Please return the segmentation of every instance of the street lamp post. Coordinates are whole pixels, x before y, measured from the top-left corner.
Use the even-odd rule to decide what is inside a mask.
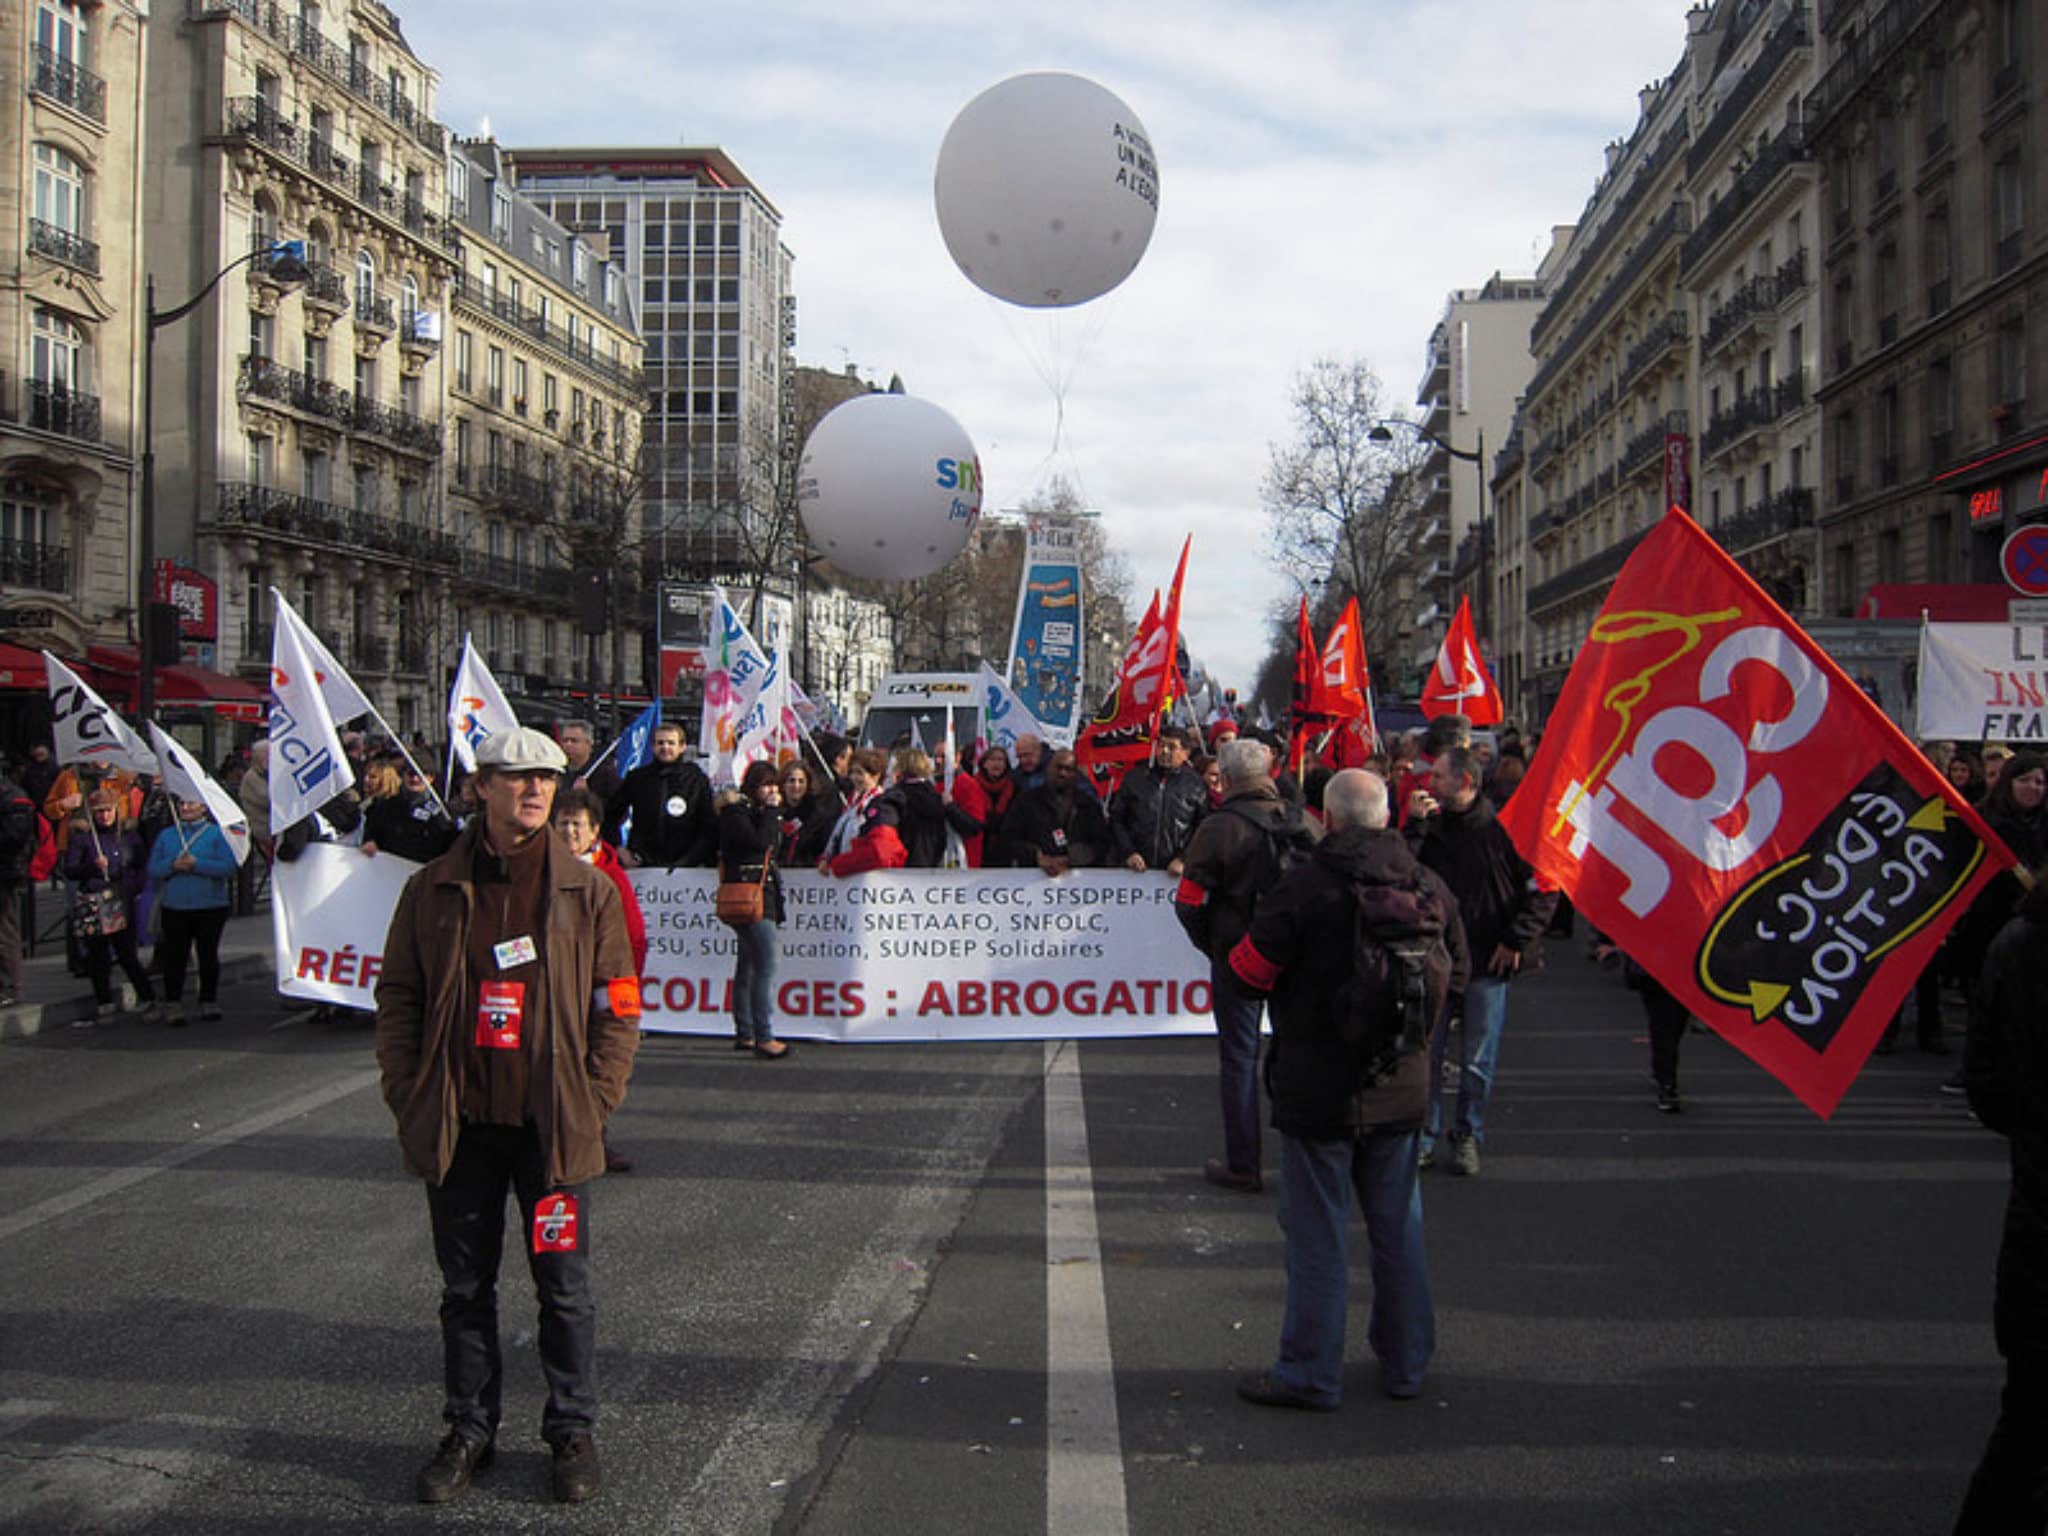
[[[1475,448],[1470,450],[1459,449],[1418,422],[1401,418],[1391,418],[1375,424],[1368,435],[1371,441],[1382,443],[1392,442],[1391,425],[1399,425],[1408,428],[1453,459],[1475,465],[1478,486],[1477,524],[1479,539],[1479,601],[1474,625],[1483,643],[1489,636],[1489,556],[1490,534],[1487,512],[1488,493],[1483,427],[1477,431]]]
[[[273,258],[269,273],[282,286],[293,286],[308,279],[304,241],[285,241],[255,249],[222,267],[192,298],[169,310],[158,312],[153,274],[147,279],[140,501],[136,598],[138,666],[138,719],[147,721],[155,710],[155,664],[151,616],[155,599],[155,510],[156,496],[153,411],[155,338],[159,330],[182,319],[198,307],[229,273],[261,258]]]

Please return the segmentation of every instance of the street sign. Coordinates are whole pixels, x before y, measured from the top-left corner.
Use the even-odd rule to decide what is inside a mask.
[[[2048,523],[2035,523],[2016,528],[2005,540],[2001,549],[2001,569],[2009,585],[2025,597],[2048,597]]]
[[[2008,623],[2015,626],[2036,625],[2048,626],[2048,600],[2015,598],[2008,602]]]

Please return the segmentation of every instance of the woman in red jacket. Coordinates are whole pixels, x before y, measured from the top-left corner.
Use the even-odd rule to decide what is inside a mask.
[[[1016,785],[1011,775],[1008,750],[1000,746],[991,746],[984,750],[973,774],[956,777],[948,821],[962,837],[969,869],[984,867],[984,836],[997,827],[1015,795]]]

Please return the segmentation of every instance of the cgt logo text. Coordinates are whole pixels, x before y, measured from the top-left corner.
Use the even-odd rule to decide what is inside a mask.
[[[941,457],[935,461],[935,485],[942,490],[957,491],[951,503],[949,519],[971,521],[977,516],[980,506],[982,476],[978,458],[970,462],[963,462],[950,457]]]

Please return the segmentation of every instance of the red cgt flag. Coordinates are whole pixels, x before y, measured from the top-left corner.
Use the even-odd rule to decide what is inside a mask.
[[[1945,933],[2011,855],[1925,758],[1853,682],[1694,521],[1673,509],[1627,561],[1567,680],[1533,763],[1499,819],[1540,878],[1564,888],[1576,906],[1700,1018],[1778,1078],[1819,1115],[1829,1116]]]
[[[1428,718],[1461,713],[1475,726],[1497,725],[1503,718],[1502,701],[1480,653],[1468,598],[1462,598],[1425,685],[1421,701],[1422,712]]]
[[[1150,754],[1155,723],[1169,692],[1169,677],[1174,658],[1156,590],[1100,711],[1081,730],[1074,749],[1081,769],[1105,796],[1112,792],[1130,766],[1144,762]]]

